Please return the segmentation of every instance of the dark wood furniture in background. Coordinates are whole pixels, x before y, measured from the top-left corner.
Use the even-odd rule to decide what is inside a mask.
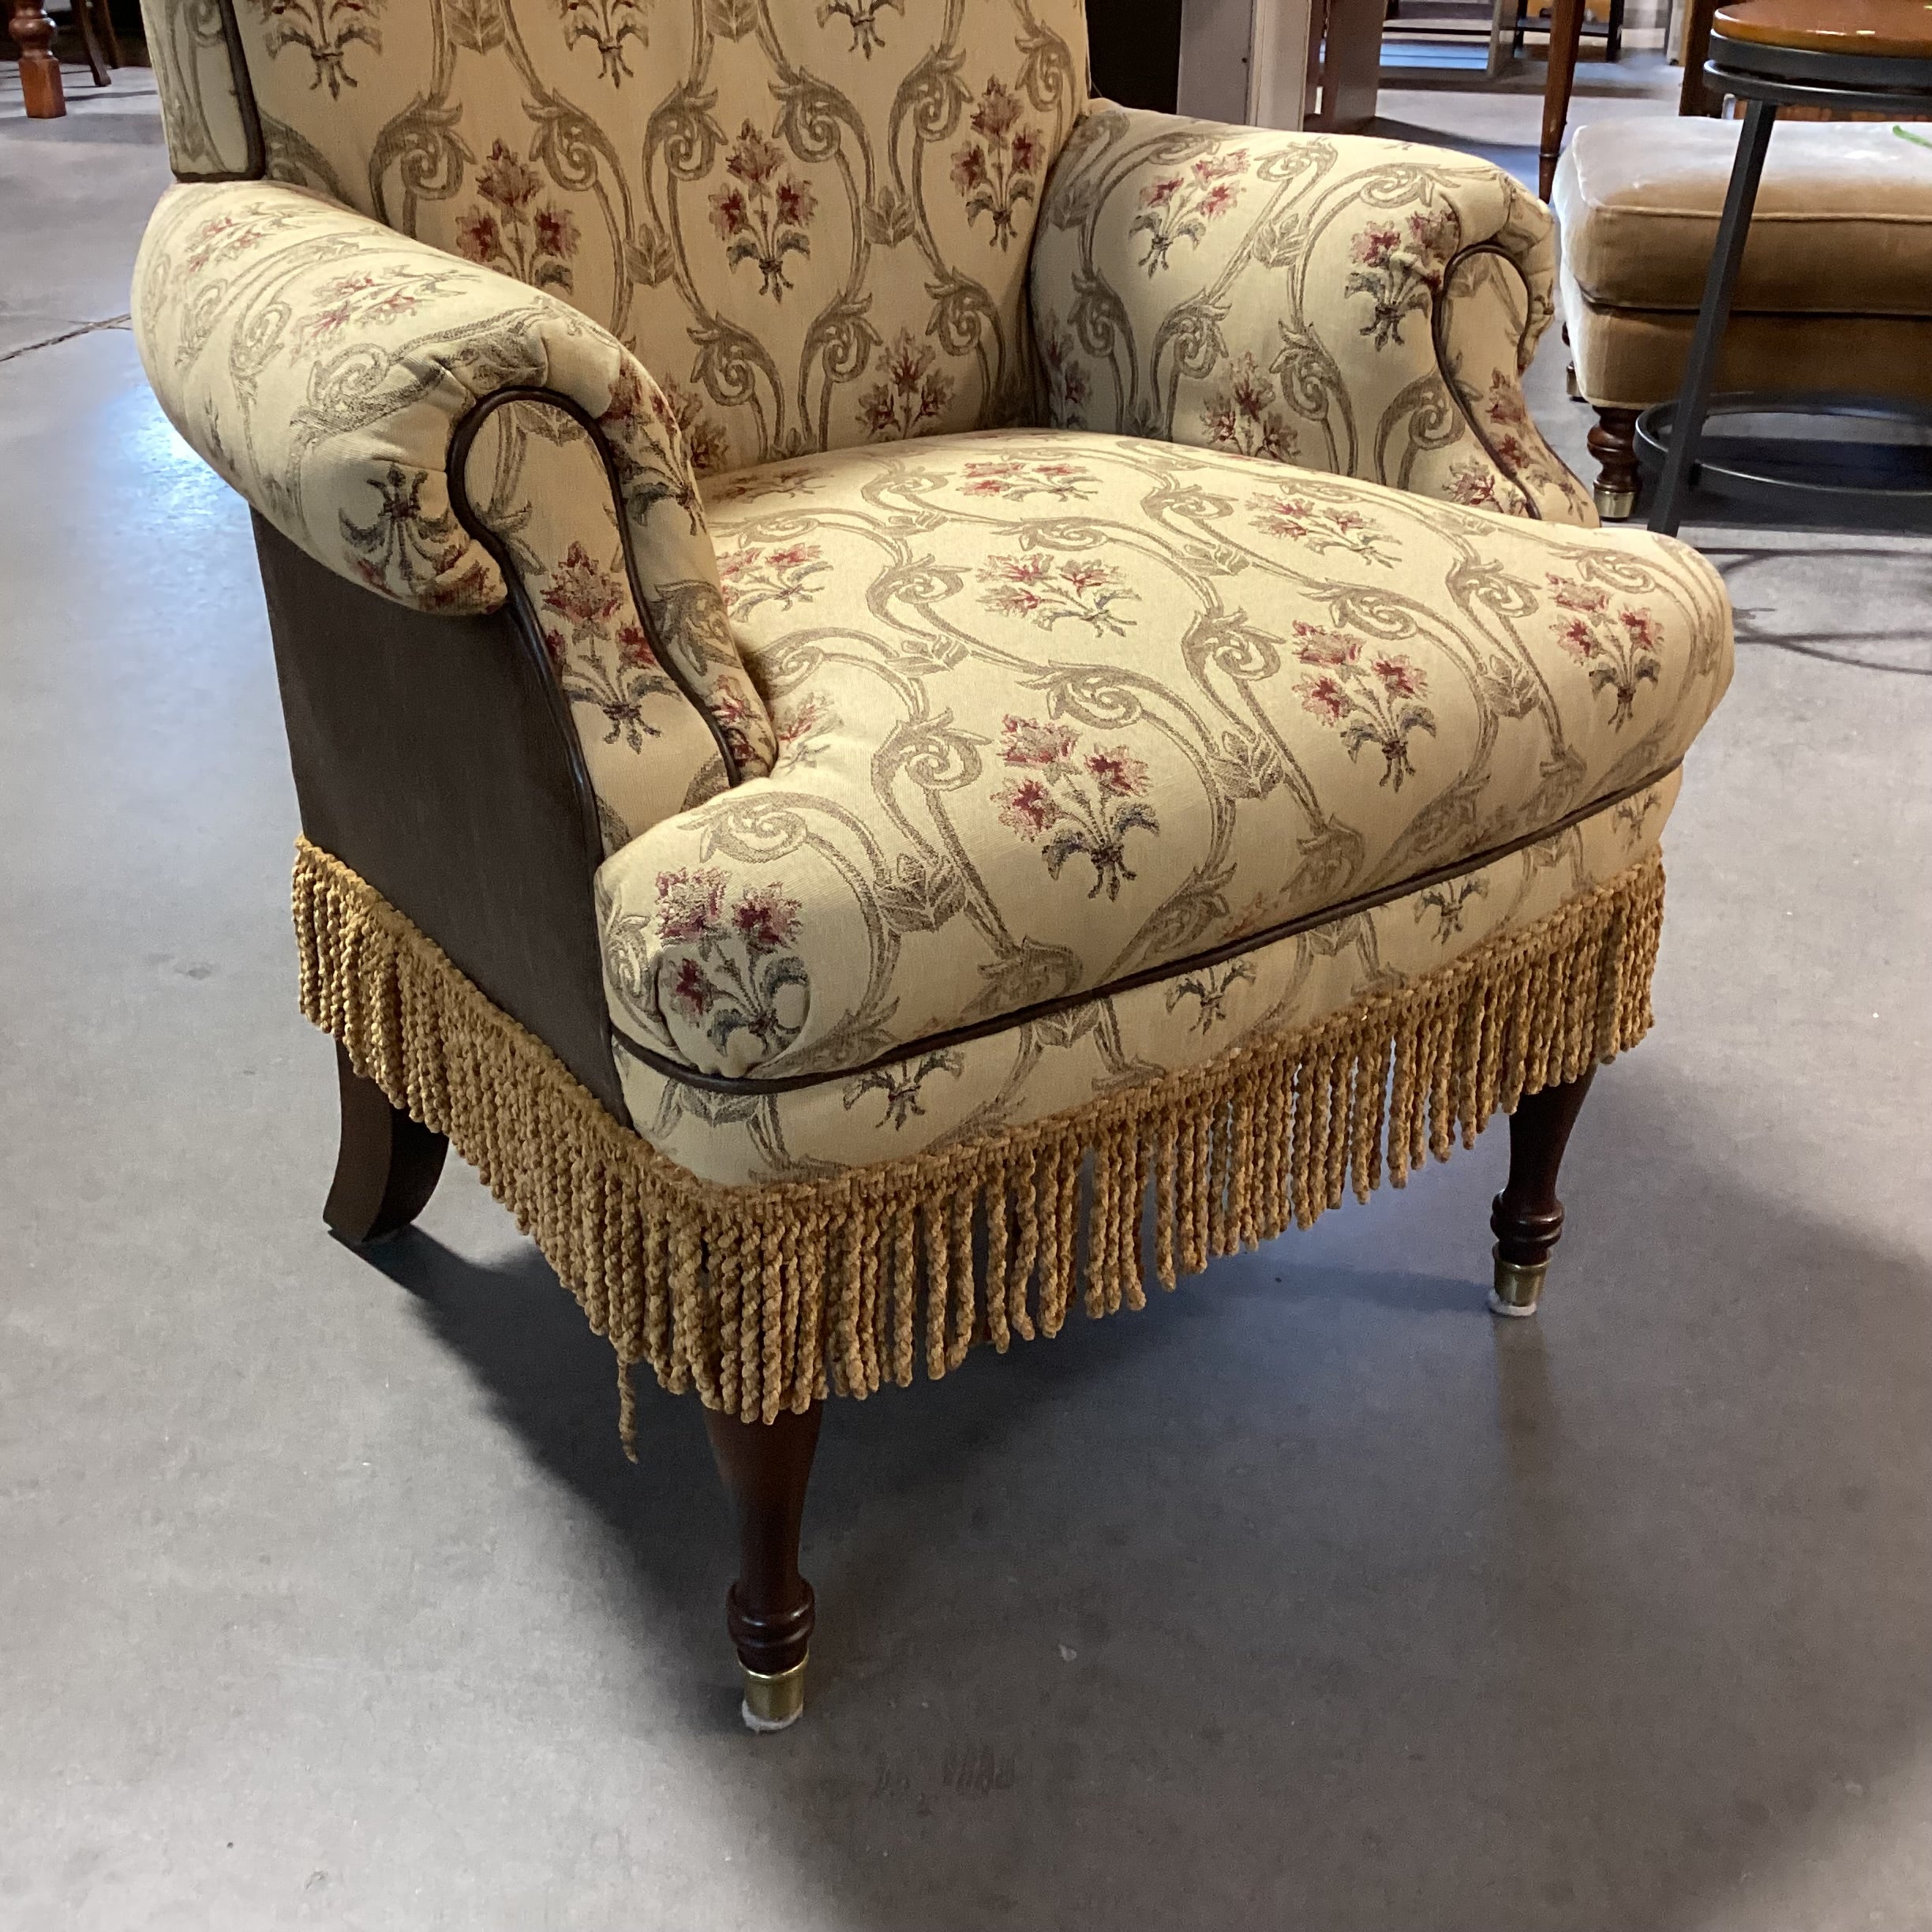
[[[1172,113],[1178,108],[1183,0],[1133,0],[1133,4],[1106,3],[1089,7],[1090,59],[1095,91],[1122,106]]]
[[[57,28],[46,11],[44,0],[8,0],[7,29],[18,55],[25,110],[30,118],[57,118],[67,110],[60,66],[53,48]],[[110,85],[110,69],[125,64],[110,0],[71,0],[71,10],[96,88]]]

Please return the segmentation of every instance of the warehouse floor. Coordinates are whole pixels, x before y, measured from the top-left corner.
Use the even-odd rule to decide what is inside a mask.
[[[745,1733],[721,1611],[732,1541],[695,1406],[646,1399],[641,1468],[620,1455],[607,1350],[474,1176],[454,1165],[417,1230],[367,1260],[328,1239],[317,1216],[334,1144],[331,1054],[296,1016],[285,882],[296,817],[245,511],[159,416],[120,317],[137,235],[167,176],[152,95],[132,72],[56,127],[28,125],[0,76],[0,1926],[7,1932],[429,1928],[1320,1928],[1322,1932],[1814,1932],[1932,1923],[1932,1174],[1924,1131],[1932,976],[1932,547],[1889,538],[1689,529],[1725,568],[1740,615],[1736,684],[1695,753],[1667,845],[1672,895],[1652,1039],[1601,1076],[1565,1168],[1570,1228],[1541,1320],[1503,1325],[1484,1312],[1487,1211],[1506,1137],[1110,1321],[828,1416],[805,1533],[821,1612],[807,1719],[778,1739]],[[1387,111],[1533,167],[1534,101],[1408,95]],[[1554,331],[1533,374],[1537,413],[1579,468],[1588,413],[1564,400]]]

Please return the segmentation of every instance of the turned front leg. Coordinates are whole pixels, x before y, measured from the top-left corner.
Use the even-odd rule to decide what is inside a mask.
[[[799,1571],[798,1555],[804,1501],[822,1421],[822,1404],[815,1402],[801,1414],[784,1410],[771,1424],[749,1424],[707,1409],[705,1418],[715,1460],[736,1511],[740,1539],[739,1574],[727,1597],[727,1623],[743,1672],[743,1721],[755,1732],[786,1728],[803,1713],[804,1672],[814,1617],[814,1592]]]
[[[1575,1081],[1547,1088],[1523,1097],[1510,1119],[1511,1159],[1507,1182],[1493,1201],[1490,1222],[1495,1237],[1495,1272],[1489,1307],[1500,1316],[1524,1316],[1533,1315],[1563,1226],[1564,1212],[1556,1191],[1559,1170],[1567,1140],[1597,1069],[1593,1066]]]

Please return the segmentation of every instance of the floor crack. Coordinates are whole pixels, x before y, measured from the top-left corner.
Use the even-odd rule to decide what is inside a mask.
[[[101,331],[131,327],[131,314],[124,313],[115,316],[84,324],[47,338],[0,354],[1,365],[34,352]]]

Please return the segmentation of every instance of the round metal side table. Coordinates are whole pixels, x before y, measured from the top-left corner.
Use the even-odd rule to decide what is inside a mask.
[[[1747,103],[1738,148],[1679,398],[1643,411],[1635,429],[1639,453],[1663,471],[1649,528],[1675,535],[1692,482],[1708,478],[1731,493],[1814,510],[1826,508],[1909,529],[1932,529],[1932,446],[1877,445],[1894,454],[1893,475],[1884,482],[1863,477],[1840,451],[1837,476],[1807,474],[1803,441],[1783,443],[1784,459],[1754,469],[1698,460],[1709,417],[1818,415],[1884,421],[1932,432],[1932,408],[1899,399],[1833,394],[1754,393],[1712,396],[1711,388],[1768,146],[1780,106],[1798,104],[1911,116],[1932,114],[1932,8],[1917,0],[1736,0],[1716,12],[1704,74],[1712,88]]]

